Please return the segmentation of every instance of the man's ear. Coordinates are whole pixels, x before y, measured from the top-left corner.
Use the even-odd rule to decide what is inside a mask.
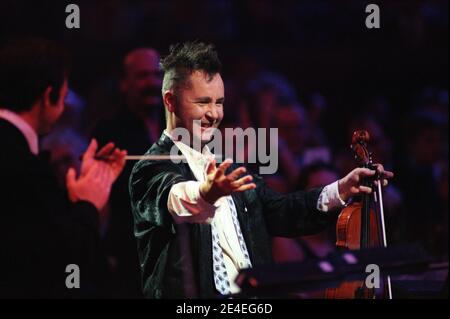
[[[41,97],[42,105],[46,108],[50,107],[53,104],[51,100],[51,94],[53,90],[52,86],[48,86],[45,90],[42,96]]]
[[[164,92],[163,97],[163,102],[169,112],[171,113],[175,112],[176,98],[172,91],[168,90]]]

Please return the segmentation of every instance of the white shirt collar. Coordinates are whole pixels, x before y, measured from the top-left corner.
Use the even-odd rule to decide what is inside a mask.
[[[19,129],[26,139],[28,143],[31,152],[35,155],[39,154],[38,142],[38,138],[37,134],[32,127],[17,114],[9,110],[0,108],[0,118],[1,118],[9,122],[13,125],[18,129]]]
[[[214,156],[207,145],[203,146],[202,153],[194,149],[180,141],[175,141],[167,130],[164,130],[164,134],[170,138],[186,158],[188,164],[195,176],[198,181],[203,181],[205,178],[206,167],[209,162]]]

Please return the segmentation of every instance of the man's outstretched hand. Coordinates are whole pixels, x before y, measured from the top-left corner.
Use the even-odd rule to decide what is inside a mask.
[[[371,170],[367,168],[357,168],[353,170],[347,175],[343,178],[338,181],[339,195],[343,201],[347,201],[352,196],[362,193],[370,194],[373,188],[361,185],[362,181],[365,177],[372,177],[376,175],[382,180],[382,185],[386,187],[388,183],[388,179],[392,178],[395,175],[389,171],[385,171],[383,166],[380,164],[376,164],[377,170]]]
[[[220,197],[229,195],[234,192],[242,192],[248,190],[255,189],[256,185],[250,182],[254,179],[249,175],[239,178],[242,174],[246,172],[246,167],[239,167],[226,176],[225,172],[229,166],[233,163],[231,159],[227,159],[216,168],[216,161],[212,160],[208,165],[206,172],[207,173],[206,180],[200,184],[200,194],[202,198],[211,204],[214,204]]]

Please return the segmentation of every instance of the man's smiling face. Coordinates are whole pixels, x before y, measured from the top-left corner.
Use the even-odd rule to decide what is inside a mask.
[[[186,128],[194,139],[201,142],[202,146],[212,139],[214,131],[219,126],[224,114],[223,108],[224,100],[224,83],[219,73],[215,74],[211,77],[203,71],[194,71],[189,77],[187,85],[179,89],[175,111],[177,127],[182,127]]]

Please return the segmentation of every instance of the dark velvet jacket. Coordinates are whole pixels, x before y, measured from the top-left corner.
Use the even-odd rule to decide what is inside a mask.
[[[18,129],[7,121],[0,119],[0,298],[39,298],[98,297],[97,274],[103,273],[99,252],[98,215],[96,208],[89,203],[82,201],[71,205],[64,191],[60,189],[48,161],[31,153],[26,139]],[[80,268],[80,289],[67,289],[65,282],[68,275],[65,268],[69,264],[77,264]]]
[[[135,234],[137,241],[143,279],[143,287],[144,295],[149,298],[184,298],[189,297],[212,298],[216,296],[213,280],[211,236],[211,226],[207,224],[175,223],[167,209],[168,195],[172,186],[177,183],[195,179],[187,163],[176,164],[170,161],[153,161],[145,160],[139,162],[134,166],[129,182],[131,202],[135,223]],[[316,233],[325,228],[333,219],[333,214],[320,212],[316,207],[321,188],[306,192],[301,191],[285,195],[280,195],[266,186],[260,176],[253,176],[257,189],[231,195],[237,208],[239,222],[250,256],[253,268],[272,262],[270,236],[279,236],[290,237]],[[145,155],[168,155],[174,145],[170,138],[164,135],[148,151]]]

